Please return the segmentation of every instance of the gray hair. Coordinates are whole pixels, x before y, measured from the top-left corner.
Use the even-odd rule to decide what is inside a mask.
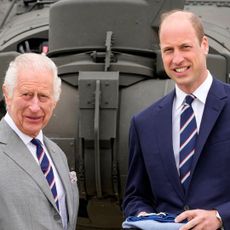
[[[51,72],[53,75],[53,81],[54,99],[56,102],[59,100],[61,92],[61,79],[58,77],[57,72],[57,68],[55,64],[51,59],[46,56],[42,54],[30,53],[25,53],[16,57],[10,64],[6,73],[5,77],[4,84],[7,88],[10,97],[14,96],[13,95],[13,92],[16,84],[18,75],[17,74],[19,69],[22,68],[31,68],[35,71],[39,72],[43,70],[47,71],[47,70]]]

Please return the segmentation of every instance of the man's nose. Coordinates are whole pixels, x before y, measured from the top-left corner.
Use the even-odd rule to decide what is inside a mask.
[[[29,107],[32,112],[38,112],[36,111],[40,110],[40,102],[38,97],[36,96],[34,96],[31,101],[31,103]]]
[[[184,59],[183,54],[179,51],[175,51],[173,55],[173,60],[172,60],[174,65],[178,65],[182,63]]]

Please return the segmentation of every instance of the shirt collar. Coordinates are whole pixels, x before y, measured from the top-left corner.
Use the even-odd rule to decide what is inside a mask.
[[[7,112],[5,116],[4,115],[4,119],[7,123],[15,132],[21,139],[24,143],[25,145],[29,144],[32,139],[33,138],[25,134],[20,130],[18,128],[13,120],[10,116],[8,112]],[[43,141],[43,134],[41,129],[39,133],[36,137],[36,138],[40,140],[42,144],[44,144]]]
[[[207,96],[213,80],[212,76],[208,70],[208,75],[204,82],[193,92],[193,96],[194,94],[198,100],[202,103],[205,104]],[[187,94],[178,87],[176,83],[175,88],[176,93],[175,102],[175,106],[176,110],[181,107],[185,98]]]

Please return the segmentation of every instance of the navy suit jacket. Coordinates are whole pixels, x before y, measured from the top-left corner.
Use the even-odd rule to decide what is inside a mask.
[[[214,79],[208,94],[201,123],[198,139],[191,172],[191,178],[188,190],[184,191],[179,179],[174,156],[172,139],[172,106],[175,94],[175,91],[173,91],[140,113],[133,117],[131,121],[129,147],[130,151],[129,160],[129,169],[126,188],[123,205],[124,211],[126,217],[136,214],[141,211],[152,212],[166,212],[178,214],[188,209],[216,209],[221,216],[224,224],[225,230],[230,230],[230,85],[224,83]]]

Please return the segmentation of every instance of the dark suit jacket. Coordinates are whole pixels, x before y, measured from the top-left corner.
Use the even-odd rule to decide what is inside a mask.
[[[49,230],[63,230],[61,218],[46,180],[39,166],[36,162],[26,146],[13,130],[8,125],[4,119],[0,122],[0,211],[0,230],[40,230],[44,229]],[[69,170],[66,157],[62,150],[53,142],[44,136],[44,142],[56,168],[62,182],[66,195],[66,200],[68,216],[68,230],[75,230],[79,202],[78,204],[79,197],[76,183],[71,183],[69,175]]]
[[[189,209],[217,209],[223,220],[225,230],[230,230],[230,86],[214,79],[212,85],[208,94],[205,106],[192,167],[190,184],[188,190],[184,192],[179,179],[174,156],[172,140],[172,107],[175,91],[172,92],[137,115],[132,118],[130,130],[130,145],[129,168],[125,195],[123,204],[125,216],[136,215],[139,211],[154,212],[168,212],[177,214]]]

